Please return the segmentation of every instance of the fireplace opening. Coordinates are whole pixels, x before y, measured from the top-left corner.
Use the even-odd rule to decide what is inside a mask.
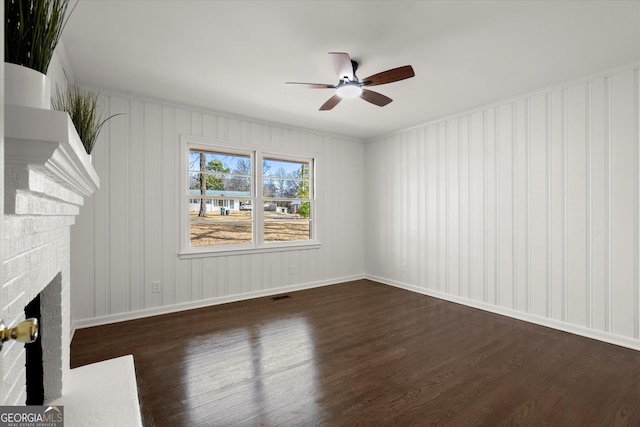
[[[26,305],[24,309],[26,318],[36,318],[39,326],[38,337],[33,343],[25,344],[26,362],[26,405],[43,405],[44,401],[44,373],[42,343],[42,329],[40,295],[37,295],[31,302]]]

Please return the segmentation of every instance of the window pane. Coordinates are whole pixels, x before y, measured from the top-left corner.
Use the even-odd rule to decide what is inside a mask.
[[[308,185],[305,187],[303,182],[294,180],[282,179],[268,178],[263,180],[263,196],[266,197],[289,198],[297,198],[303,189],[303,188],[308,188]]]
[[[264,205],[264,242],[295,241],[307,240],[311,239],[310,231],[311,229],[311,221],[309,217],[309,205],[306,206],[306,212],[301,212],[304,203],[309,204],[309,202],[289,201],[279,201],[269,200]]]
[[[232,192],[238,196],[251,196],[251,181],[250,177],[247,177],[230,174],[212,173],[206,172],[205,176],[207,191],[218,192],[217,196],[221,194],[220,192]]]
[[[297,162],[274,159],[265,159],[263,162],[263,180],[262,184],[264,197],[286,198],[309,198],[310,178],[310,163],[302,161]]]
[[[253,243],[252,230],[253,215],[251,210],[237,210],[239,206],[250,204],[250,200],[218,199],[191,199],[189,207],[190,223],[190,247],[211,246],[245,244]]]
[[[198,190],[201,188],[201,184],[200,180],[201,178],[201,174],[199,173],[195,173],[191,172],[193,173],[189,173],[188,181],[190,190]],[[199,190],[196,194],[201,194]],[[196,193],[192,193],[190,194],[194,194]]]
[[[206,175],[206,186],[208,190],[250,191],[251,187],[251,176],[252,172],[251,161],[251,157],[242,155],[202,151],[192,150],[189,153],[189,170],[192,172],[204,172]],[[189,174],[191,179],[193,174]]]
[[[303,161],[296,161],[282,160],[270,158],[265,158],[263,161],[263,177],[281,177],[304,178],[308,179],[310,167],[309,162]]]

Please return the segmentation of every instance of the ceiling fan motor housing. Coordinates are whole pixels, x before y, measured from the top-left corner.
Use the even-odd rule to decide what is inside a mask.
[[[359,82],[359,80],[356,75],[356,71],[357,71],[359,65],[357,61],[351,60],[351,62],[353,70],[353,81]]]

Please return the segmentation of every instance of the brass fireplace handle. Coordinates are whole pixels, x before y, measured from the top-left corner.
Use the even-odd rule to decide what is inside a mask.
[[[7,328],[0,318],[0,351],[2,348],[2,344],[11,339],[25,343],[32,343],[38,338],[38,323],[36,318],[30,318],[21,322],[13,328]]]

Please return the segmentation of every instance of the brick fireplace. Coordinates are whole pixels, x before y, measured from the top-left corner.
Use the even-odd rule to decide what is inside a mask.
[[[25,306],[39,294],[41,299],[43,364],[44,368],[44,394],[46,403],[63,395],[65,379],[69,375],[70,331],[70,228],[73,224],[85,197],[89,196],[99,188],[99,179],[87,155],[67,114],[50,110],[10,105],[5,105],[5,160],[4,219],[2,240],[4,272],[2,291],[2,316],[6,325],[11,326],[23,320]],[[0,355],[2,361],[0,405],[24,405],[26,400],[25,348],[23,344],[11,341],[5,343]]]

